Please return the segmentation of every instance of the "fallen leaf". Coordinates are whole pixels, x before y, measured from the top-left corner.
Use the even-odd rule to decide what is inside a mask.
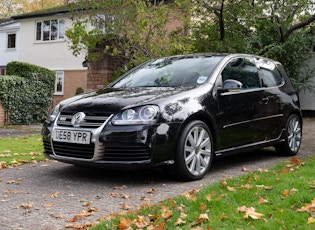
[[[263,204],[268,203],[270,202],[268,200],[263,198],[264,197],[260,197],[259,200],[259,204]]]
[[[227,186],[227,190],[231,192],[236,192],[236,189],[233,187]]]
[[[245,212],[244,219],[248,219],[249,217],[253,219],[260,219],[265,215],[260,213],[259,213],[254,210],[256,209],[252,207],[248,208],[246,206],[243,206],[236,209],[240,212]]]
[[[117,225],[119,229],[124,230],[128,228],[132,225],[132,221],[130,219],[122,218],[124,217],[120,218],[120,221],[118,225]]]
[[[250,189],[253,187],[249,184],[244,184],[246,185],[241,185],[241,188]]]
[[[243,166],[242,169],[243,172],[248,172],[250,170],[248,169],[247,168]]]
[[[207,209],[207,205],[203,203],[200,204],[200,209],[201,211],[205,211]]]
[[[152,188],[148,190],[147,193],[150,194],[154,194],[156,192],[154,188]]]
[[[21,207],[25,209],[28,209],[33,207],[33,203],[24,203],[20,205],[22,206]]]
[[[305,206],[299,209],[296,210],[299,212],[306,212],[311,213],[309,214],[315,213],[315,199],[314,199],[310,202],[312,203],[306,203]]]
[[[200,214],[198,220],[200,220],[202,222],[209,221],[209,218],[207,214]]]
[[[87,207],[91,205],[91,202],[89,201],[85,203],[82,205],[85,207]]]
[[[61,219],[65,218],[61,215],[55,215],[51,216],[54,217],[56,219]]]
[[[288,190],[284,190],[282,193],[283,195],[287,197],[288,195],[289,197],[289,191]]]
[[[172,211],[168,208],[170,207],[164,206],[162,206],[161,209],[161,214],[162,212],[161,217],[167,220],[168,219],[171,217],[172,217]]]
[[[132,196],[125,194],[120,194],[120,197],[124,199],[128,199]]]
[[[187,200],[191,201],[195,201],[197,198],[196,194],[200,191],[197,189],[193,189],[191,190],[190,190],[186,192],[183,194],[186,198]]]
[[[114,186],[114,189],[117,190],[122,190],[128,187],[124,185],[121,186]]]
[[[139,197],[139,200],[144,201],[151,201],[151,198],[148,198],[144,196],[143,195],[140,199]]]
[[[151,222],[149,217],[148,216],[144,216],[138,215],[140,216],[136,216],[138,217],[133,221],[135,225],[136,225],[138,229],[142,229],[148,226],[149,224],[150,226],[150,222]]]
[[[47,204],[43,204],[43,207],[53,207],[54,205],[55,204],[48,203]]]
[[[190,225],[192,227],[197,225],[203,222],[205,222],[209,221],[209,218],[207,214],[200,214],[197,220],[197,221],[192,222]]]
[[[315,223],[315,218],[313,217],[309,217],[308,220],[309,221],[306,223],[311,224]]]
[[[222,220],[227,219],[227,217],[225,213],[222,213],[222,214],[219,219]]]
[[[180,218],[179,217],[175,223],[176,226],[186,224],[186,221],[184,221]]]
[[[120,203],[121,209],[126,210],[130,210],[131,208],[131,207],[124,203]]]
[[[302,160],[301,160],[296,157],[292,157],[290,162],[291,162],[292,165],[296,167],[301,165],[302,164]]]
[[[49,197],[53,199],[58,197],[59,196],[59,192],[54,192],[56,193],[51,194]]]
[[[66,220],[66,222],[75,222],[79,220],[82,220],[86,217],[78,215],[75,215],[71,218]]]

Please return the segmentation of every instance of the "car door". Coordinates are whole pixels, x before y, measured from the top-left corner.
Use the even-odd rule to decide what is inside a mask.
[[[268,60],[261,59],[258,63],[259,67],[260,76],[262,84],[262,88],[264,89],[264,101],[262,111],[265,121],[264,125],[266,128],[267,139],[271,140],[279,137],[283,127],[283,123],[281,122],[283,115],[283,111],[284,107],[282,98],[286,98],[285,97],[280,89],[281,85],[283,85],[284,81],[282,77],[275,64]]]
[[[265,93],[261,86],[258,69],[254,59],[246,58],[237,58],[230,61],[223,69],[217,83],[218,88],[217,99],[218,106],[217,121],[218,128],[217,149],[218,150],[226,149],[251,144],[262,141],[266,139],[265,127],[264,125],[265,121],[263,120],[264,114],[263,110],[265,101],[264,100]],[[232,81],[238,82],[240,87],[235,88],[228,84]]]

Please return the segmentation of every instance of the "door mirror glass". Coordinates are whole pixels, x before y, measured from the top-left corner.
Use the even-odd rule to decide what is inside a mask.
[[[241,90],[243,85],[241,82],[233,79],[227,79],[229,80],[225,80],[223,84],[223,89],[225,90],[232,91],[237,90]]]

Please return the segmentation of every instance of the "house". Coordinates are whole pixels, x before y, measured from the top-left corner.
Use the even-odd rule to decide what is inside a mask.
[[[301,106],[303,113],[304,116],[308,116],[315,117],[315,95],[309,90],[302,90],[304,91],[300,92],[300,96]],[[315,47],[314,45],[313,51],[314,51],[311,59],[308,61],[307,66],[309,66],[312,68],[314,68],[315,58]],[[310,84],[314,87],[315,87],[315,71],[313,77],[311,80]],[[312,90],[315,92],[315,89]]]
[[[0,42],[1,40],[0,47],[0,75],[5,75],[5,68],[8,62],[15,61],[19,59],[19,53],[18,51],[20,47],[20,43],[18,39],[20,36],[20,25],[19,21],[16,21],[11,18],[6,18],[4,19],[0,19]]]
[[[74,56],[68,46],[68,42],[65,33],[66,29],[72,26],[72,21],[68,11],[61,8],[52,8],[54,9],[40,11],[14,16],[12,17],[10,22],[15,25],[15,30],[12,30],[12,32],[16,31],[16,41],[15,56],[13,57],[7,54],[4,60],[1,59],[0,65],[4,68],[9,61],[16,61],[25,62],[44,67],[51,70],[56,71],[56,78],[53,104],[55,105],[65,99],[75,95],[76,89],[80,87],[86,92],[87,86],[87,67],[83,64],[85,60],[85,55]],[[9,39],[10,32],[7,32],[7,39]],[[7,53],[12,49],[14,48],[7,48]],[[3,51],[1,50],[0,56],[2,57]]]

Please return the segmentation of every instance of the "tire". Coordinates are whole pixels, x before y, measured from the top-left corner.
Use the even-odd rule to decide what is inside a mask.
[[[176,151],[174,169],[174,173],[179,179],[187,181],[197,180],[203,178],[209,169],[211,165],[212,161],[214,148],[212,135],[208,127],[203,121],[196,120],[187,124],[182,131],[179,138]]]
[[[280,155],[288,156],[292,156],[296,155],[300,148],[302,139],[302,132],[301,121],[300,119],[297,115],[293,114],[291,115],[290,115],[287,121],[285,129],[285,140],[275,146],[276,152]]]

